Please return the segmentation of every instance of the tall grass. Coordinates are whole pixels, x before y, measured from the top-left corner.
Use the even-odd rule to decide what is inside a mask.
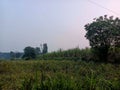
[[[90,49],[88,48],[84,49],[74,48],[73,49],[65,50],[61,50],[61,49],[55,52],[48,53],[43,55],[38,56],[38,59],[45,60],[73,60],[77,61],[78,60],[90,61],[92,58],[92,54]]]
[[[100,59],[100,57],[98,57],[98,54],[100,54],[100,52],[95,50],[96,49],[88,48],[82,49],[76,48],[65,50],[61,50],[61,49],[57,51],[41,55],[38,56],[37,59],[44,60],[68,60],[81,61],[85,61],[90,62],[88,61],[101,62],[106,62],[104,63],[108,62],[115,63],[120,63],[120,48],[118,47],[111,47],[109,50],[106,61],[104,59]],[[102,55],[101,58],[104,58]]]
[[[92,62],[87,63],[82,61],[76,61],[78,62],[72,61],[64,61],[46,60],[37,61],[31,60],[29,61],[0,61],[0,90],[120,90],[120,65],[107,64],[99,63],[99,64]]]

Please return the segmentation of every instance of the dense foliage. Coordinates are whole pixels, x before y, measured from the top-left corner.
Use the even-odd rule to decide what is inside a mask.
[[[88,48],[83,49],[75,48],[74,49],[64,50],[61,49],[55,52],[53,52],[42,55],[39,56],[38,59],[45,60],[76,60],[74,61],[78,60],[81,60],[88,61],[92,60],[92,54],[90,49]]]
[[[24,54],[22,58],[26,60],[35,59],[37,56],[46,54],[47,52],[48,54],[48,48],[47,43],[44,43],[42,46],[42,43],[40,48],[38,47],[35,48],[30,46],[24,48]]]
[[[108,18],[106,14],[104,17],[102,16],[98,18],[94,19],[94,21],[93,22],[86,25],[85,24],[85,29],[87,32],[85,37],[89,40],[90,44],[91,48],[92,46],[93,52],[97,57],[98,55],[98,58],[101,62],[101,60],[105,62],[109,61],[108,60],[108,56],[110,48],[117,48],[115,47],[119,48],[118,47],[120,48],[120,20],[119,18],[115,18],[114,20],[113,16],[112,16]]]
[[[42,54],[44,54],[48,53],[48,48],[47,43],[44,43],[43,46]]]
[[[27,47],[25,47],[24,52],[23,58],[27,60],[30,59],[35,59],[36,57],[36,52],[34,48],[29,46]]]
[[[100,58],[95,55],[98,54],[97,50],[95,50],[91,48],[79,49],[80,48],[76,48],[72,49],[66,50],[61,50],[61,49],[55,52],[48,53],[43,55],[39,55],[37,58],[37,59],[42,60],[67,60],[82,61],[87,61],[87,62],[91,61],[98,62],[102,62],[100,61],[104,62],[104,58],[103,60],[99,60],[99,59]],[[108,55],[108,61],[106,62],[115,63],[120,63],[120,48],[116,47],[118,48],[114,48],[112,46],[109,50]]]
[[[9,55],[10,53],[10,58],[8,58],[12,60],[16,59],[20,59],[22,57],[23,53],[10,51]]]
[[[77,62],[73,61],[57,61],[51,60],[37,61],[34,60],[30,61],[0,61],[0,90],[120,90],[120,65],[106,64],[101,63],[101,64],[90,62],[89,63],[78,61]]]

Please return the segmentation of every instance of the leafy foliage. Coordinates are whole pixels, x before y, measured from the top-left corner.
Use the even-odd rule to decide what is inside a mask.
[[[27,59],[25,60],[31,59],[35,59],[36,57],[36,53],[34,48],[29,46],[24,49],[24,53],[23,58]]]
[[[42,53],[39,47],[36,47],[35,49],[36,55],[38,55]]]
[[[45,60],[75,60],[75,61],[79,60],[90,61],[92,59],[92,55],[90,54],[92,54],[90,49],[89,48],[83,49],[80,50],[79,48],[75,48],[73,49],[65,50],[61,50],[61,49],[55,52],[53,52],[42,55],[39,56],[38,59]]]
[[[87,32],[85,36],[89,41],[90,42],[90,46],[91,46],[94,52],[94,54],[96,54],[99,58],[99,60],[108,61],[108,56],[109,48],[112,47],[120,47],[120,20],[119,18],[115,18],[114,20],[113,16],[112,16],[108,18],[106,14],[104,17],[102,16],[96,19],[93,22],[86,25],[85,24],[85,29]]]
[[[48,48],[46,43],[44,43],[43,46],[42,54],[46,54],[48,52]]]
[[[12,60],[16,59],[20,59],[22,57],[23,53],[10,51],[10,59]]]

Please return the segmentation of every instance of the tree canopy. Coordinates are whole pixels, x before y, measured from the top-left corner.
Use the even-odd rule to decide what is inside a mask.
[[[89,23],[85,25],[85,29],[87,32],[85,36],[89,41],[90,42],[90,46],[95,50],[93,51],[97,51],[95,53],[97,54],[100,59],[108,60],[107,59],[109,49],[111,46],[116,47],[120,47],[120,19],[118,18],[114,18],[113,16],[107,17],[107,15],[103,15],[105,16],[100,16],[99,18],[95,18],[93,22],[91,23]]]
[[[25,47],[24,52],[23,58],[28,59],[26,60],[31,59],[35,59],[36,57],[36,52],[34,48],[29,46],[27,47]]]
[[[47,43],[44,43],[43,46],[42,54],[46,54],[48,52],[48,48]]]
[[[48,48],[46,43],[44,43],[42,47],[44,48],[35,47],[37,48],[31,47],[29,46],[24,48],[24,53],[23,58],[27,60],[32,59],[34,59],[38,56],[42,54],[46,54],[48,52]]]

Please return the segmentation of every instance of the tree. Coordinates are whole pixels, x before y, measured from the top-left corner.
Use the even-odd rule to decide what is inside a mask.
[[[15,55],[17,59],[20,59],[22,55],[23,54],[19,52],[15,52]]]
[[[15,53],[12,51],[10,51],[10,57],[11,59],[15,59]]]
[[[46,54],[48,52],[48,48],[46,43],[44,43],[43,46],[42,54]]]
[[[31,59],[35,59],[36,57],[36,53],[34,48],[29,46],[27,47],[25,47],[24,52],[23,58],[27,60]]]
[[[41,53],[41,51],[39,47],[36,47],[35,49],[36,55],[42,54]]]
[[[95,20],[91,23],[89,23],[85,25],[85,29],[87,32],[85,36],[89,41],[90,42],[90,46],[92,47],[94,54],[98,56],[99,59],[102,60],[107,61],[108,53],[110,47],[113,46],[115,47],[120,45],[117,44],[120,44],[120,39],[119,41],[120,35],[120,20],[119,18],[115,18],[114,20],[113,16],[107,17],[107,15],[105,15],[103,16],[98,17],[100,18],[94,19]]]
[[[10,51],[10,58],[13,59],[20,59],[23,54],[24,53]]]

